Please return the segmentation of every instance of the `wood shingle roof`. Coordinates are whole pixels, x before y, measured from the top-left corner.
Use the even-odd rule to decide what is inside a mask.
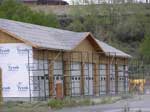
[[[77,45],[89,35],[91,35],[91,37],[95,42],[106,54],[110,51],[110,55],[114,56],[115,55],[121,57],[125,57],[130,58],[131,56],[109,45],[94,38],[92,36],[89,32],[76,32],[64,30],[48,27],[26,23],[10,20],[4,19],[0,19],[0,30],[4,31],[4,32],[8,33],[14,37],[21,40],[25,42],[25,43],[37,48],[41,49],[60,50],[69,51],[76,47]]]

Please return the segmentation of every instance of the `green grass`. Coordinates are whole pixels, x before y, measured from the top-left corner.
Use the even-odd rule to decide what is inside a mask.
[[[49,112],[50,110],[50,108],[47,104],[47,102],[35,102],[31,103],[27,102],[6,102],[8,103],[1,104],[0,112]]]
[[[129,94],[123,94],[121,95],[121,99],[126,99],[133,98],[133,93],[132,92]]]
[[[65,107],[70,107],[85,106],[94,105],[109,104],[114,103],[119,100],[129,98],[129,96],[118,96],[114,97],[106,97],[90,98],[66,98],[62,100],[56,99],[51,99],[47,101],[33,102],[29,103],[31,102],[20,102],[22,101],[16,102],[9,102],[1,103],[0,106],[0,112],[50,112],[53,108],[54,110],[57,109],[61,109]]]
[[[49,106],[54,109],[59,109],[65,107],[73,107],[78,106],[91,105],[92,103],[93,102],[89,99],[79,99],[81,100],[77,99],[73,99],[67,98],[63,100],[54,99],[50,99],[48,102],[48,106]]]

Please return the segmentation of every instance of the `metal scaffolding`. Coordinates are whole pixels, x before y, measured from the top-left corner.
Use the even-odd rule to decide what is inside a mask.
[[[102,52],[82,52],[78,51],[68,52],[61,51],[57,52],[53,57],[52,53],[50,56],[54,58],[49,58],[49,52],[51,51],[45,50],[32,50],[34,51],[33,56],[29,57],[32,51],[29,51],[28,62],[29,77],[30,93],[30,99],[45,100],[49,98],[54,98],[56,95],[56,85],[57,81],[61,81],[63,88],[64,97],[72,97],[89,96],[91,97],[96,96],[111,95],[115,95],[128,92],[128,67],[127,63],[124,58],[121,59],[125,61],[123,61],[119,64],[118,58],[115,54],[109,53],[106,54]]]

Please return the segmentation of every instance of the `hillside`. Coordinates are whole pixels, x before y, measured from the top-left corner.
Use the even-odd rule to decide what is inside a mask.
[[[107,7],[108,8],[113,6],[117,8],[117,9],[121,9],[122,10],[124,14],[132,14],[139,13],[139,10],[143,13],[147,14],[148,13],[149,15],[150,11],[150,5],[148,4],[126,4],[114,5],[116,4],[112,5],[107,5],[109,4],[105,5],[104,4],[100,5],[91,5],[97,8],[97,9],[101,11],[99,13],[102,15],[107,15],[105,14],[109,12],[108,10],[104,10],[104,7]],[[90,6],[86,5],[28,5],[32,10],[37,11],[43,11],[48,14],[48,13],[52,12],[58,15],[71,15],[71,11],[75,9],[75,8],[80,9],[85,9]]]
[[[46,13],[51,13],[49,12],[55,13],[58,17],[62,28],[70,30],[79,31],[89,31],[93,33],[95,37],[107,42],[112,45],[129,53],[134,56],[140,55],[139,54],[139,48],[140,44],[144,38],[146,33],[149,32],[150,26],[150,5],[148,4],[114,4],[112,5],[105,4],[101,5],[90,5],[64,6],[36,6],[34,5],[29,7],[33,10],[36,11],[43,11]]]
[[[87,5],[81,6],[83,5],[65,6],[59,6],[37,5],[33,5],[27,6],[23,4],[19,3],[15,0],[6,0],[1,3],[0,8],[0,17],[3,18],[9,19],[36,24],[43,25],[51,27],[55,27],[79,32],[92,32],[93,36],[112,45],[113,46],[118,48],[136,57],[138,57],[145,54],[150,56],[149,47],[150,44],[146,41],[148,40],[149,42],[150,32],[150,5],[148,4],[134,4],[130,3],[122,4],[111,4],[91,5]]]

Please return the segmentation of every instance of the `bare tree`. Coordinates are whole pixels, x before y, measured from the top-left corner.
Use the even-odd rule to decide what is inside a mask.
[[[149,3],[149,0],[146,0],[146,3]]]

